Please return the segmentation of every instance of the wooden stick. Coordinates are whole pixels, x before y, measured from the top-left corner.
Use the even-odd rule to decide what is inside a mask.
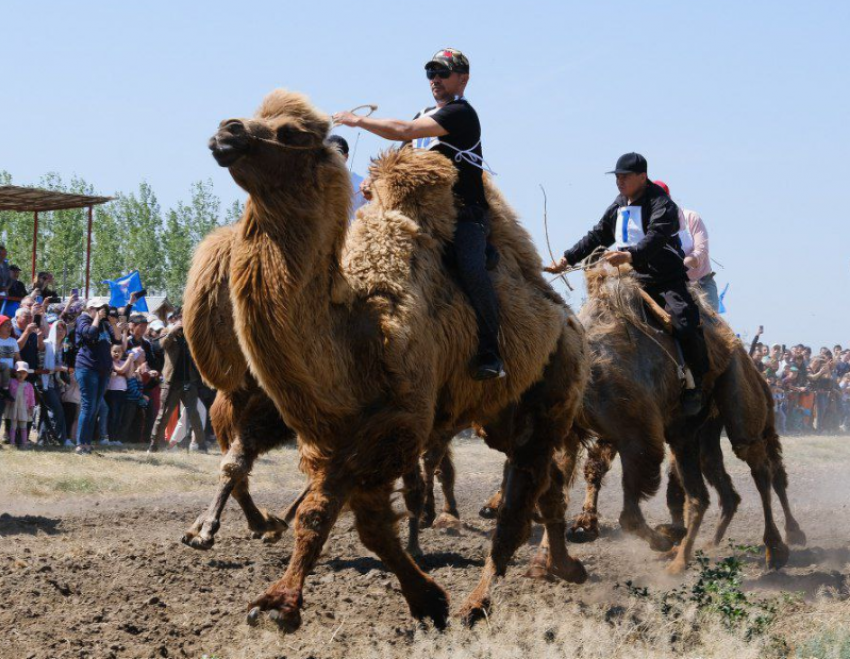
[[[671,316],[659,305],[651,297],[643,288],[638,291],[650,310],[662,324],[667,332],[672,334],[673,328]]]

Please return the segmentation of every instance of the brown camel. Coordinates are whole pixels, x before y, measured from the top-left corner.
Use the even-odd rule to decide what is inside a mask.
[[[704,380],[705,394],[711,402],[702,418],[687,421],[678,405],[681,387],[675,363],[676,345],[665,332],[649,328],[636,280],[629,274],[620,274],[602,265],[587,271],[588,299],[579,316],[587,329],[591,353],[591,382],[587,388],[579,424],[586,433],[601,440],[599,454],[609,462],[618,451],[623,465],[624,506],[619,520],[624,529],[648,540],[654,548],[664,550],[670,540],[648,526],[640,510],[640,501],[658,491],[665,440],[672,451],[674,470],[684,490],[684,515],[687,531],[667,570],[677,574],[685,569],[709,499],[700,469],[699,432],[719,432],[718,427],[724,424],[736,455],[747,462],[762,499],[765,521],[766,562],[773,568],[786,564],[789,551],[773,521],[770,486],[784,480],[775,462],[776,446],[771,405],[767,404],[764,387],[752,379],[746,356],[732,330],[700,300],[712,370]],[[585,514],[595,518],[595,496],[587,501]],[[718,420],[711,419],[716,405]]]
[[[306,489],[287,510],[279,517],[258,508],[249,494],[248,478],[257,456],[285,444],[295,444],[295,434],[284,422],[273,403],[250,374],[235,333],[229,287],[230,253],[235,234],[235,226],[220,228],[206,237],[196,251],[187,281],[183,313],[185,332],[200,372],[209,385],[217,389],[218,393],[210,412],[217,439],[225,458],[222,463],[219,490],[209,507],[183,536],[182,541],[189,546],[198,549],[212,548],[226,502],[231,494],[241,506],[253,535],[267,543],[276,542],[292,521],[297,506],[306,494]]]
[[[329,122],[300,95],[280,90],[269,95],[253,118],[224,120],[210,144],[213,154],[250,196],[230,247],[228,280],[238,340],[250,371],[299,440],[303,466],[312,484],[296,515],[294,549],[286,574],[255,601],[248,620],[254,622],[262,609],[285,630],[299,626],[304,584],[343,505],[349,503],[362,541],[396,574],[413,616],[444,626],[449,612],[446,592],[418,568],[399,542],[390,498],[395,480],[404,476],[409,509],[417,509],[414,475],[422,452],[453,432],[477,422],[490,445],[507,452],[509,463],[505,497],[482,579],[460,611],[469,623],[487,613],[493,579],[504,576],[511,556],[528,535],[535,505],[551,538],[545,558],[546,573],[580,583],[587,577],[583,567],[566,551],[562,473],[553,460],[556,449],[574,457],[578,446],[566,443],[582,395],[587,371],[583,330],[539,273],[542,265],[530,238],[492,185],[487,185],[493,224],[492,241],[502,256],[492,275],[501,308],[503,353],[509,377],[482,383],[470,379],[466,368],[477,341],[474,315],[444,260],[444,246],[453,239],[455,167],[440,154],[406,148],[384,154],[371,168],[373,202],[363,210],[350,232],[346,231],[351,189],[347,170],[337,151],[325,145]],[[243,367],[236,358],[219,369],[223,377],[239,381],[230,370]]]
[[[725,421],[730,420],[731,428],[727,428],[734,452],[740,458],[746,460],[747,448],[741,443],[744,438],[756,438],[757,442],[764,444],[764,454],[770,465],[773,488],[779,498],[785,516],[786,542],[790,544],[805,545],[806,537],[792,513],[787,494],[788,479],[783,460],[781,443],[774,426],[773,401],[769,388],[741,345],[734,351],[729,367],[717,386],[734,387],[736,392],[730,400],[722,396],[717,397],[718,414],[707,419],[697,432],[701,470],[706,479],[718,491],[721,518],[710,544],[717,546],[721,542],[741,500],[725,467],[720,442]],[[589,542],[599,536],[597,503],[602,481],[617,454],[617,445],[605,440],[599,440],[589,448],[584,470],[587,488],[582,514],[577,518],[568,536],[573,542]],[[674,543],[685,535],[684,494],[674,461],[675,457],[671,456],[667,493],[667,501],[673,523],[659,526],[655,528]]]

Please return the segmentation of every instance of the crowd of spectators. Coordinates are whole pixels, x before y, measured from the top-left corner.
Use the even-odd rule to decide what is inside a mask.
[[[21,449],[52,444],[73,448],[82,456],[91,453],[94,444],[104,446],[146,442],[151,453],[167,448],[206,451],[209,440],[214,440],[207,411],[216,394],[203,385],[185,340],[179,308],[165,320],[133,309],[138,297],[133,293],[127,306],[111,307],[108,298],[79,299],[75,290],[65,302],[55,294],[51,272],[40,272],[29,290],[18,280],[20,269],[5,260],[5,249],[0,244],[0,299],[20,301],[13,318],[0,314],[0,404],[5,426],[4,440]],[[166,446],[165,435],[179,405],[181,419]],[[38,420],[36,440],[30,442],[35,416]]]
[[[769,345],[760,341],[764,330],[760,327],[750,347],[750,354],[756,366],[768,382],[774,399],[777,430],[780,435],[791,434],[806,434],[845,433],[850,432],[850,349],[844,349],[838,343],[830,349],[824,345],[815,356],[811,347],[800,344],[792,346],[776,343]]]

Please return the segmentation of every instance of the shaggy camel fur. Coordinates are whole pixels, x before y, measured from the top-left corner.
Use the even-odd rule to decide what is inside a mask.
[[[741,500],[725,467],[720,443],[724,422],[728,422],[727,434],[732,441],[733,450],[738,457],[745,460],[747,449],[741,443],[753,437],[765,447],[764,454],[770,464],[773,488],[779,498],[785,516],[786,542],[790,544],[806,545],[806,537],[792,513],[787,494],[788,480],[782,457],[782,446],[774,428],[773,401],[769,388],[744,350],[740,345],[734,352],[729,366],[715,389],[718,414],[706,420],[697,432],[701,470],[706,479],[718,491],[721,518],[711,543],[716,546],[721,542]],[[599,536],[597,503],[602,481],[617,454],[616,445],[604,440],[598,440],[589,450],[584,469],[587,487],[583,511],[571,529],[568,537],[575,542],[593,541]],[[661,525],[655,528],[673,542],[680,540],[686,532],[684,514],[684,493],[671,455],[667,494],[667,501],[673,523]],[[720,385],[735,392],[733,397],[727,398],[717,389]]]
[[[249,493],[248,478],[254,462],[259,455],[279,446],[296,443],[295,433],[287,427],[273,403],[259,387],[248,371],[247,362],[239,347],[233,324],[233,313],[229,288],[230,255],[236,231],[232,226],[218,229],[207,236],[197,248],[188,277],[183,311],[185,332],[198,368],[207,383],[219,391],[210,412],[217,439],[225,458],[222,463],[219,489],[209,507],[183,536],[182,541],[195,549],[208,549],[212,547],[228,497],[232,494],[242,508],[253,535],[267,543],[276,542],[291,523],[297,505],[306,494],[305,490],[280,518],[256,507]]]
[[[444,262],[444,246],[453,239],[455,167],[440,154],[406,148],[385,153],[370,169],[374,199],[347,233],[351,189],[347,170],[338,152],[324,144],[330,122],[300,95],[280,90],[268,95],[253,119],[223,121],[210,145],[215,158],[250,195],[230,252],[229,285],[238,340],[252,375],[275,404],[287,426],[298,434],[303,466],[312,484],[296,515],[294,550],[285,575],[254,602],[248,621],[256,622],[262,609],[285,630],[299,627],[304,584],[345,502],[351,506],[361,540],[396,574],[413,616],[445,626],[449,610],[446,592],[418,568],[399,542],[391,498],[395,479],[404,476],[408,508],[417,509],[423,492],[413,481],[421,454],[448,434],[476,422],[483,427],[489,444],[507,452],[509,463],[505,498],[482,579],[460,611],[464,621],[473,621],[487,613],[493,580],[505,574],[511,556],[528,535],[536,504],[551,542],[545,560],[547,572],[579,583],[587,577],[582,565],[566,553],[561,471],[552,465],[556,448],[574,456],[578,447],[566,444],[587,377],[586,343],[580,326],[542,277],[540,260],[527,233],[492,186],[488,187],[493,226],[492,239],[502,259],[491,275],[500,301],[507,379],[480,383],[469,379],[466,367],[477,343],[474,314]]]
[[[654,549],[664,550],[671,541],[648,526],[640,510],[640,501],[658,491],[665,440],[671,449],[675,472],[684,489],[684,520],[687,531],[679,547],[671,551],[670,573],[680,573],[687,566],[709,497],[700,471],[699,430],[706,422],[715,429],[724,424],[736,455],[747,462],[762,499],[765,522],[766,563],[774,568],[785,564],[789,552],[773,520],[770,486],[784,480],[775,464],[776,446],[771,404],[767,406],[763,387],[752,380],[740,343],[728,326],[708,306],[701,304],[711,368],[704,380],[705,394],[710,403],[702,418],[691,421],[683,416],[679,404],[681,385],[671,356],[677,353],[671,337],[659,330],[647,329],[661,346],[651,341],[636,326],[648,328],[636,280],[629,273],[621,275],[602,265],[587,271],[588,299],[579,316],[587,329],[591,353],[591,382],[587,388],[579,424],[585,433],[600,439],[599,454],[609,464],[615,451],[620,453],[623,469],[624,506],[619,520],[624,529],[648,540]],[[590,492],[579,526],[593,528],[596,514],[596,498]],[[719,412],[719,420],[707,419],[714,404]]]

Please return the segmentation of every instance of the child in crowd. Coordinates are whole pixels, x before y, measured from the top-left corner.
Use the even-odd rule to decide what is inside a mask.
[[[8,316],[0,315],[0,401],[4,399],[11,402],[13,398],[9,392],[9,387],[16,362],[20,361],[19,347],[16,339],[12,336],[13,330],[12,321]]]
[[[9,434],[11,444],[21,449],[29,448],[28,438],[31,430],[35,401],[35,393],[31,383],[27,382],[27,377],[34,372],[25,361],[17,361],[14,378],[9,385],[9,393],[12,399],[6,403],[4,415],[6,429]]]
[[[771,389],[774,401],[777,431],[781,436],[787,433],[786,421],[785,402],[786,397],[785,392],[778,382],[771,383]]]
[[[129,441],[133,442],[144,441],[139,435],[140,424],[134,423],[138,412],[147,408],[149,399],[143,392],[143,378],[149,369],[146,360],[144,350],[141,346],[128,351],[128,361],[132,362],[132,368],[127,378],[126,400],[121,428],[122,435]]]
[[[112,345],[111,352],[113,363],[112,371],[105,396],[108,409],[108,436],[112,439],[111,444],[121,445],[122,420],[127,396],[127,381],[133,370],[133,360],[131,355],[124,359],[124,348],[119,345]]]

